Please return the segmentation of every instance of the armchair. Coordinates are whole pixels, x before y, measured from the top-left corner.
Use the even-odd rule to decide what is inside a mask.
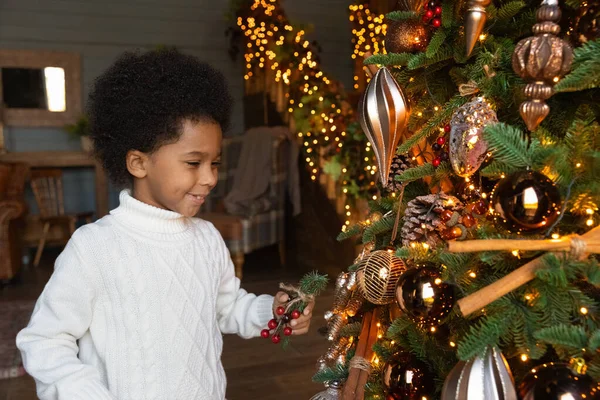
[[[234,178],[237,168],[244,139],[244,135],[235,137],[223,139],[222,162],[219,173],[219,182],[207,200],[197,217],[212,222],[222,235],[231,254],[236,270],[236,276],[241,279],[244,255],[262,247],[278,244],[282,265],[285,261],[284,242],[284,229],[286,190],[286,181],[288,174],[289,152],[289,141],[284,137],[273,137],[271,147],[271,161],[269,186],[266,196],[270,205],[266,210],[249,216],[233,215],[225,210],[224,199],[233,187]]]

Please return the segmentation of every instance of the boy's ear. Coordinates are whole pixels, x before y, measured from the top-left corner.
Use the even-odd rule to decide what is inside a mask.
[[[129,172],[131,174],[135,177],[140,179],[145,177],[147,175],[147,171],[146,167],[149,160],[149,156],[147,154],[137,150],[130,150],[126,156],[126,165]]]

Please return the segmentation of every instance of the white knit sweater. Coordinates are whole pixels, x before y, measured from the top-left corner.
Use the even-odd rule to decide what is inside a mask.
[[[249,294],[241,288],[223,240],[212,224],[199,219],[184,217],[177,213],[152,207],[133,198],[126,190],[120,194],[120,205],[107,216],[77,230],[57,260],[53,274],[37,302],[29,325],[17,335],[17,345],[22,353],[25,368],[35,379],[40,399],[78,400],[225,399],[226,379],[220,359],[223,333],[235,333],[247,338],[257,336],[272,316],[272,296]]]

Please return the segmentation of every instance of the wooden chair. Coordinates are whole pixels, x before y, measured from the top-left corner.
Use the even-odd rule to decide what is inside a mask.
[[[77,221],[83,219],[89,224],[92,220],[92,212],[79,213],[75,214],[65,214],[63,188],[62,173],[62,169],[35,169],[31,171],[31,184],[39,210],[40,216],[40,220],[43,224],[43,228],[33,263],[34,267],[38,267],[47,238],[49,232],[52,225],[60,225],[63,229],[63,235],[57,244],[65,244],[75,231]]]

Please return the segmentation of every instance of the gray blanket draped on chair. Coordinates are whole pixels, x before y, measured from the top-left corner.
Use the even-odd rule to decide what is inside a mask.
[[[301,210],[300,198],[299,175],[297,163],[299,152],[299,147],[288,127],[279,126],[277,127],[259,127],[248,130],[244,137],[240,157],[234,177],[233,187],[224,200],[225,207],[230,214],[239,215],[249,217],[272,209],[276,200],[269,195],[269,188],[272,159],[272,149],[273,137],[284,137],[290,144],[289,159],[284,161],[288,161],[287,191],[293,207],[293,216],[299,214]]]

